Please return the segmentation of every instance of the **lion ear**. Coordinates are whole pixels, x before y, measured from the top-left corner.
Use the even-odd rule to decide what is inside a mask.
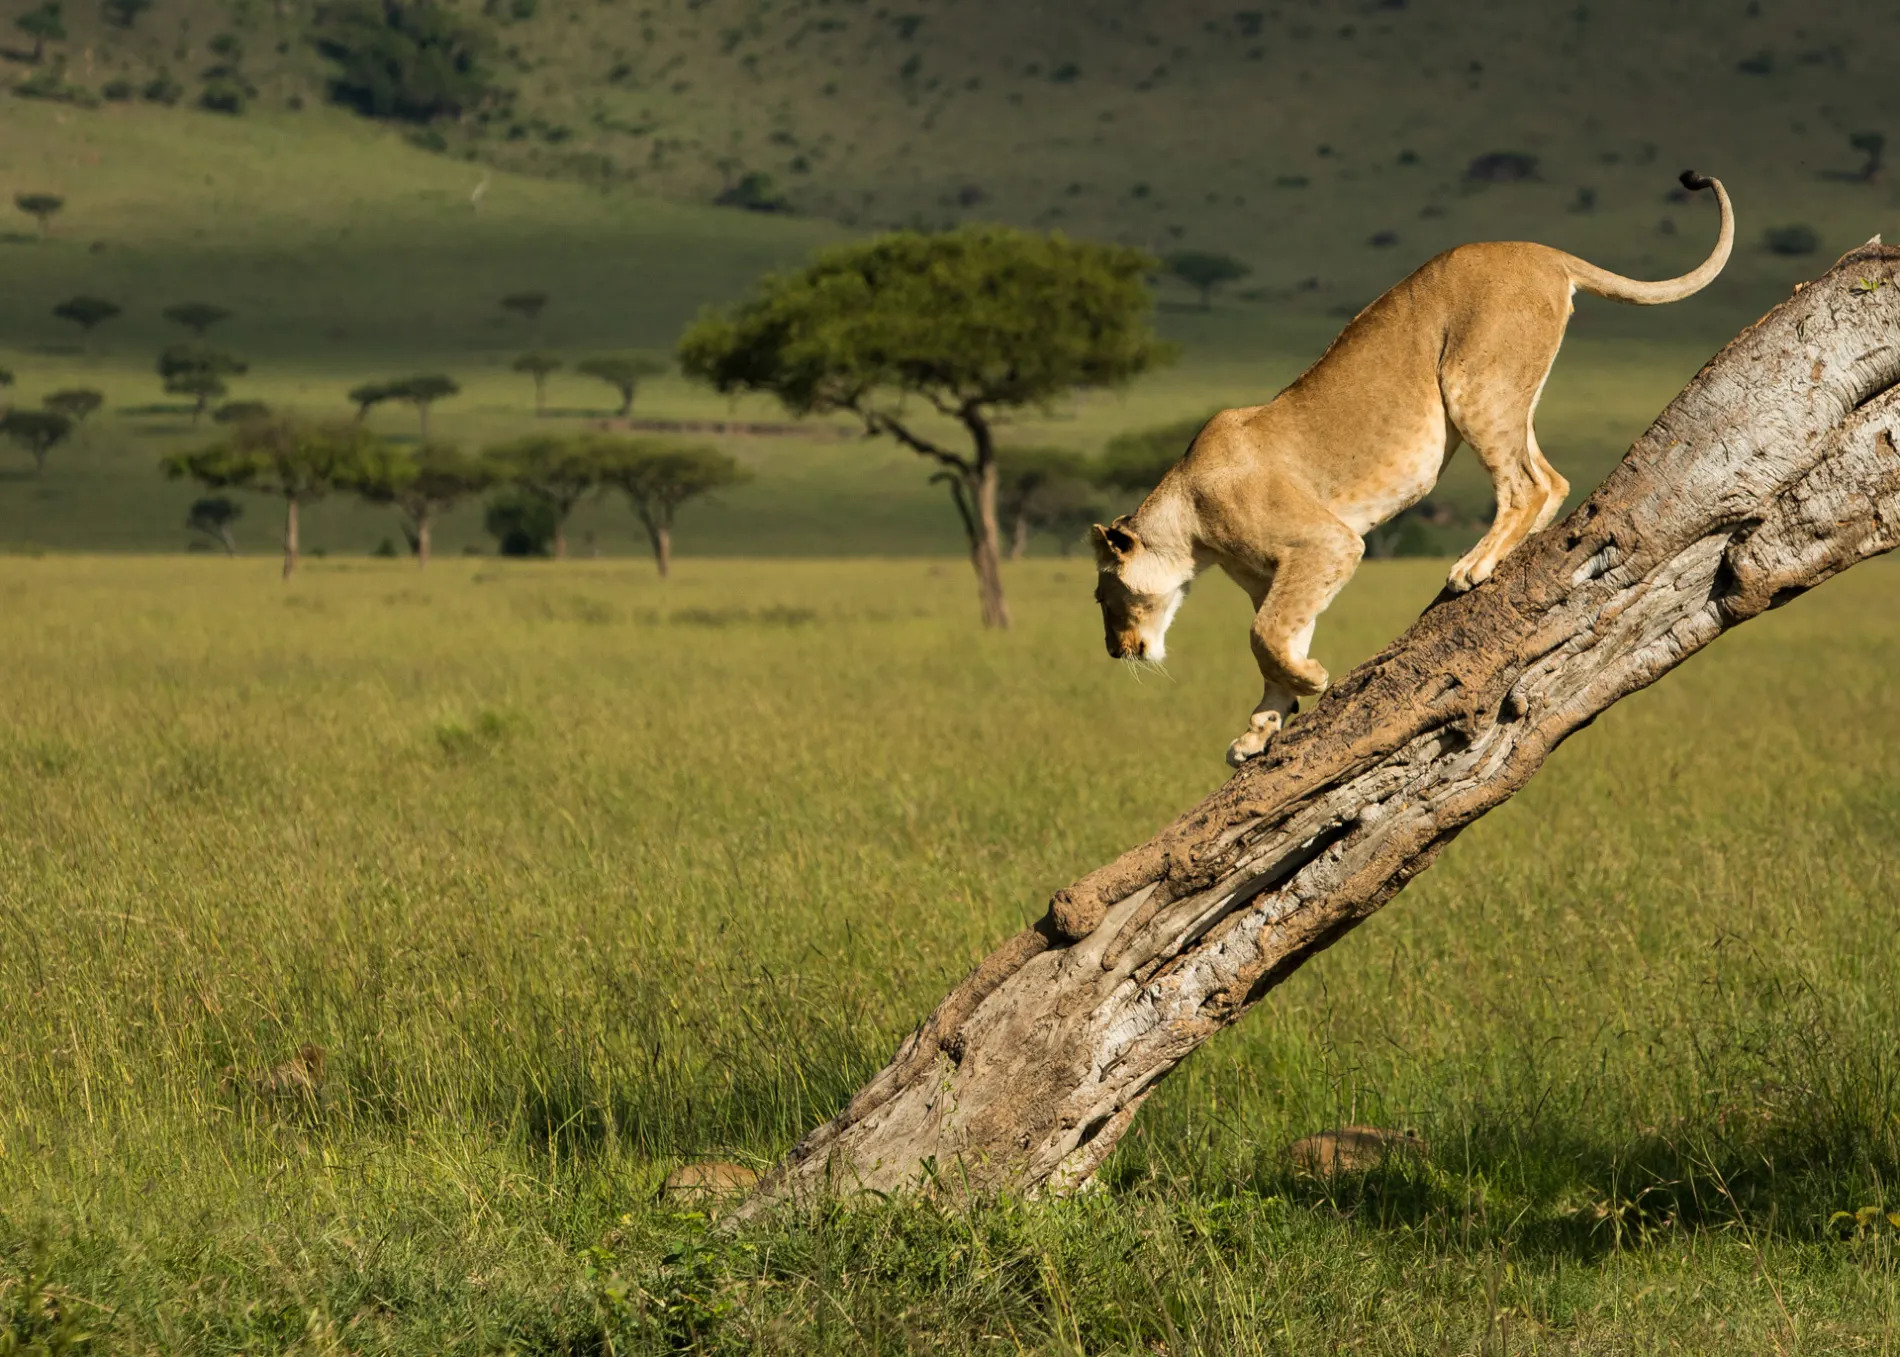
[[[1119,559],[1124,559],[1140,548],[1142,544],[1139,537],[1132,528],[1129,517],[1125,515],[1118,518],[1102,532],[1103,543]]]

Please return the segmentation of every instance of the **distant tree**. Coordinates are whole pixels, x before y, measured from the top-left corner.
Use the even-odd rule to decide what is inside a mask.
[[[683,504],[718,489],[743,483],[752,476],[730,456],[714,448],[702,446],[679,446],[645,440],[599,440],[595,446],[603,464],[603,482],[624,491],[648,536],[660,577],[665,580],[670,574],[672,531],[677,511]]]
[[[286,506],[283,577],[287,579],[294,573],[300,557],[299,524],[301,506],[316,500],[360,473],[361,464],[377,454],[381,441],[353,424],[315,424],[281,416],[238,426],[227,440],[197,451],[172,454],[161,461],[161,468],[170,479],[193,479],[211,490],[237,489],[283,498]]]
[[[47,457],[51,450],[70,435],[74,427],[73,420],[65,414],[52,410],[11,409],[0,420],[0,433],[28,452],[34,461],[36,475],[42,475]]]
[[[213,414],[214,422],[221,424],[236,424],[254,421],[268,417],[271,409],[265,402],[253,400],[242,400],[224,403]]]
[[[242,505],[226,496],[219,495],[197,499],[191,506],[185,523],[189,531],[201,533],[217,542],[228,555],[236,555],[236,543],[233,529],[235,522],[242,514]]]
[[[431,406],[437,401],[460,394],[459,384],[446,375],[432,374],[412,377],[393,384],[393,396],[411,403],[419,413],[421,439],[426,444],[429,439],[429,415]]]
[[[484,456],[500,482],[547,503],[554,521],[550,536],[555,559],[566,557],[565,523],[580,499],[600,488],[607,465],[596,440],[536,434],[489,449]]]
[[[1048,531],[1062,540],[1064,553],[1092,522],[1097,521],[1100,497],[1083,456],[1069,449],[1048,447],[1010,448],[999,453],[999,512],[1010,530],[1009,560],[1023,557],[1033,531]]]
[[[229,353],[197,344],[179,344],[166,347],[158,357],[157,368],[167,394],[188,396],[194,401],[193,424],[197,423],[210,403],[228,393],[225,377],[241,375],[248,370],[247,364]]]
[[[13,386],[15,381],[15,375],[11,370],[0,366],[0,392]]]
[[[19,210],[35,218],[42,237],[49,233],[49,220],[61,210],[65,200],[60,196],[43,193],[25,193],[16,195],[15,204]]]
[[[46,0],[15,18],[15,27],[33,39],[34,45],[30,59],[35,64],[41,61],[47,41],[64,41],[67,35],[63,22],[63,7],[59,0]]]
[[[402,515],[404,533],[420,566],[426,567],[432,552],[432,531],[435,520],[464,499],[483,492],[496,482],[497,470],[491,462],[470,457],[451,444],[426,444],[412,453],[384,446],[363,460],[344,486],[371,503],[394,505]]]
[[[554,505],[540,496],[519,490],[510,490],[490,502],[484,517],[484,528],[496,538],[499,554],[509,557],[546,557],[561,525]]]
[[[155,0],[103,0],[102,8],[107,22],[115,27],[128,30],[133,27],[138,16],[151,7]]]
[[[537,414],[545,413],[545,399],[547,379],[551,373],[562,366],[561,360],[553,354],[540,351],[533,351],[520,355],[512,365],[514,371],[529,374],[533,380],[535,392],[535,406]]]
[[[1164,258],[1163,264],[1169,274],[1199,291],[1202,311],[1210,309],[1212,294],[1217,287],[1247,276],[1252,272],[1251,267],[1242,261],[1229,255],[1205,251],[1188,250],[1172,253]]]
[[[824,251],[800,273],[771,275],[734,312],[704,315],[681,339],[683,370],[724,392],[769,391],[797,415],[846,409],[861,418],[868,433],[889,435],[960,479],[972,512],[976,541],[973,557],[985,625],[1009,625],[1000,567],[995,420],[1014,411],[1043,408],[1074,390],[1119,387],[1170,356],[1150,327],[1152,299],[1145,279],[1156,261],[1139,251],[996,227],[966,227],[939,234],[900,233]],[[906,411],[906,401],[920,402],[960,426],[968,442],[960,448],[941,442]]]
[[[1820,248],[1820,238],[1815,229],[1803,223],[1768,228],[1764,231],[1763,240],[1765,248],[1776,255],[1801,256],[1815,253]]]
[[[201,341],[209,328],[229,318],[231,314],[228,310],[214,305],[200,302],[186,302],[166,308],[161,314],[167,319],[188,329]]]
[[[1103,459],[1094,467],[1094,477],[1098,483],[1118,490],[1145,493],[1155,487],[1161,479],[1184,455],[1212,414],[1116,435],[1109,441]]]
[[[1872,183],[1877,182],[1882,171],[1885,142],[1884,134],[1877,131],[1865,131],[1852,134],[1849,139],[1851,148],[1862,153],[1866,160],[1855,175],[1861,182]]]
[[[503,309],[513,312],[529,322],[536,321],[549,300],[547,293],[529,291],[509,294],[499,300]]]
[[[374,406],[395,398],[400,394],[400,383],[384,382],[372,382],[358,385],[348,392],[348,399],[357,406],[356,421],[361,424]]]
[[[166,393],[188,397],[193,401],[192,422],[196,426],[211,403],[228,394],[228,386],[221,376],[212,371],[195,369],[178,373],[165,380]]]
[[[77,424],[82,423],[93,413],[104,405],[104,395],[92,388],[69,388],[56,391],[46,396],[42,403],[45,408],[66,416]]]
[[[86,337],[98,325],[121,314],[122,308],[109,300],[87,295],[78,295],[67,299],[54,307],[52,313],[56,317],[78,325]]]
[[[630,413],[638,383],[645,378],[665,372],[669,365],[660,357],[636,352],[601,355],[586,359],[577,364],[577,371],[605,382],[614,388],[621,396],[621,404],[616,414],[623,418]]]
[[[336,0],[320,9],[312,34],[313,44],[334,68],[328,87],[332,100],[373,118],[425,123],[460,116],[487,101],[493,92],[491,66],[497,45],[489,29],[432,0]]]

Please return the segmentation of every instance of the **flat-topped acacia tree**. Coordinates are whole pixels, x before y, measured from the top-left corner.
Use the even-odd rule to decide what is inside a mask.
[[[490,448],[483,455],[498,481],[548,506],[555,520],[552,541],[554,559],[566,559],[565,523],[579,500],[600,489],[607,466],[600,440],[535,434]]]
[[[728,454],[709,446],[683,446],[645,440],[596,440],[596,450],[602,464],[602,483],[623,490],[648,536],[661,579],[670,576],[672,532],[678,509],[689,501],[721,488],[742,484],[751,479],[751,473]]]
[[[43,237],[49,233],[49,220],[63,208],[64,199],[57,195],[42,193],[23,193],[15,196],[15,205],[19,210],[35,218],[40,233]]]
[[[340,485],[371,503],[392,505],[402,514],[404,532],[421,567],[426,567],[432,554],[432,527],[440,514],[495,484],[497,472],[493,463],[470,456],[453,445],[432,442],[411,453],[384,444],[375,446],[341,480]]]
[[[535,408],[537,415],[545,413],[546,403],[546,389],[548,377],[562,366],[562,360],[556,355],[543,351],[530,351],[519,356],[512,365],[512,371],[528,374],[533,381],[535,397]]]
[[[201,341],[209,328],[229,318],[231,314],[227,309],[211,304],[199,302],[185,302],[166,308],[162,313],[164,318],[191,331]]]
[[[1001,574],[996,423],[1017,412],[1044,409],[1075,390],[1120,387],[1172,355],[1151,329],[1153,258],[1138,250],[998,227],[968,227],[940,234],[900,233],[824,251],[801,272],[769,276],[749,299],[728,313],[706,313],[684,335],[678,348],[684,372],[724,392],[769,392],[798,416],[848,410],[873,434],[888,434],[954,476],[970,510],[983,623],[996,628],[1010,625]],[[947,422],[961,431],[954,443],[937,431]],[[917,421],[918,404],[935,416],[934,426]]]
[[[622,401],[615,414],[623,419],[629,415],[639,383],[646,378],[664,373],[669,366],[666,361],[654,355],[637,352],[626,352],[600,355],[582,360],[576,366],[576,371],[607,383],[619,393]]]
[[[36,475],[43,475],[46,460],[51,450],[70,435],[74,426],[72,418],[62,412],[50,409],[32,410],[13,409],[0,416],[0,433],[28,452],[34,461]]]
[[[87,339],[96,326],[121,314],[123,309],[117,304],[107,299],[86,295],[78,295],[62,301],[53,308],[52,315],[78,325]]]
[[[299,508],[360,477],[364,465],[380,453],[381,441],[354,424],[312,423],[290,416],[276,416],[239,425],[228,439],[200,450],[173,454],[161,460],[161,468],[170,479],[191,479],[211,490],[237,489],[282,498],[286,506],[283,577],[289,579],[300,560]]]
[[[455,380],[444,374],[417,375],[392,384],[391,397],[409,402],[416,408],[419,416],[421,440],[426,444],[429,440],[429,416],[431,407],[436,401],[458,395],[461,389]]]

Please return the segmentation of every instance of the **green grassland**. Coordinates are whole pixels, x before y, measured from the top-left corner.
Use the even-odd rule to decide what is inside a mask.
[[[982,635],[956,563],[683,561],[666,587],[635,562],[315,562],[286,589],[265,560],[50,556],[0,560],[0,1054],[0,1335],[51,1342],[59,1314],[109,1352],[1159,1351],[1436,1353],[1893,1352],[1900,1347],[1900,1228],[1830,1220],[1836,1211],[1900,1211],[1900,945],[1889,926],[1900,815],[1893,564],[1877,562],[1738,632],[1572,740],[1526,792],[1469,831],[1405,895],[1193,1059],[1154,1097],[1093,1196],[1059,1205],[831,1204],[724,1236],[652,1198],[664,1172],[708,1153],[764,1164],[850,1094],[951,981],[1073,876],[1149,832],[1224,776],[1219,754],[1254,697],[1239,592],[1212,582],[1184,610],[1168,678],[1103,661],[1083,568],[1053,560],[1010,567],[1018,630]],[[1385,641],[1436,591],[1442,562],[1369,563],[1321,628],[1317,653],[1338,672]],[[1325,1186],[1293,1176],[1281,1152],[1294,1136],[1350,1120],[1417,1128],[1431,1157]],[[220,1071],[268,1066],[307,1041],[331,1053],[320,1108],[275,1107],[227,1087]]]
[[[552,378],[550,421],[533,418],[530,381],[508,367],[525,348],[551,348],[569,361],[615,348],[665,349],[702,305],[735,299],[763,271],[792,264],[845,232],[831,224],[672,202],[625,185],[591,186],[493,171],[478,211],[468,201],[484,170],[415,148],[395,133],[329,110],[230,118],[194,111],[111,106],[93,111],[17,100],[0,107],[0,187],[55,189],[69,200],[44,241],[26,227],[0,242],[0,363],[17,374],[11,398],[27,406],[60,387],[95,386],[109,405],[53,456],[43,480],[14,452],[0,475],[0,542],[18,549],[180,550],[191,487],[158,482],[157,455],[214,436],[162,389],[152,367],[158,349],[185,336],[159,313],[180,300],[208,300],[235,313],[212,337],[252,363],[231,394],[342,417],[349,387],[378,377],[444,370],[465,388],[435,411],[436,432],[474,445],[550,425],[572,429],[611,412],[611,391],[568,370]],[[685,553],[799,555],[951,553],[957,546],[956,520],[914,456],[828,421],[808,437],[721,437],[759,479],[690,512],[679,541]],[[1684,379],[1766,300],[1753,262],[1731,292],[1637,315],[1586,299],[1542,406],[1542,441],[1580,489],[1591,485]],[[1315,357],[1342,320],[1318,307],[1232,301],[1206,313],[1170,302],[1157,319],[1182,359],[1127,391],[1089,394],[1007,428],[1009,439],[1096,451],[1115,432],[1266,398]],[[783,420],[765,401],[727,402],[669,376],[643,390],[636,410],[659,418]],[[312,514],[309,541],[319,549],[359,554],[398,534],[388,515],[332,502]],[[631,516],[617,503],[585,506],[575,535],[611,555],[638,549]],[[50,313],[60,299],[81,292],[112,298],[125,312],[85,337]],[[1443,494],[1475,517],[1489,493],[1476,465],[1459,460]],[[450,551],[485,544],[478,505],[450,517],[443,536]],[[549,307],[532,325],[501,310],[499,297],[522,289],[547,292]],[[268,552],[276,534],[268,505],[257,504],[238,533],[247,548]],[[382,408],[374,425],[397,438],[415,435],[413,412]],[[1685,266],[1704,245],[1679,243],[1669,267]]]

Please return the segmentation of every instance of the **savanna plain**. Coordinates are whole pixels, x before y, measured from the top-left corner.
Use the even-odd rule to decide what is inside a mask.
[[[1235,250],[1253,270],[1211,300],[1163,278],[1157,324],[1179,361],[1132,384],[1022,413],[1001,440],[1096,456],[1114,435],[1271,397],[1377,291],[1460,239],[1537,238],[1645,278],[1690,268],[1714,236],[1713,208],[1670,194],[1685,165],[1724,176],[1744,226],[1721,282],[1688,304],[1632,313],[1584,298],[1538,414],[1539,439],[1582,496],[1711,353],[1831,258],[1893,223],[1900,192],[1866,133],[1895,123],[1890,7],[1604,1],[1525,21],[1525,6],[1012,5],[979,25],[970,5],[554,0],[486,5],[515,95],[506,116],[433,130],[374,123],[326,105],[305,5],[159,0],[70,6],[42,61],[10,27],[0,111],[0,402],[22,410],[77,387],[103,399],[39,471],[7,446],[0,490],[0,1353],[1900,1353],[1899,624],[1900,563],[1875,561],[1736,631],[1572,739],[1520,795],[1464,833],[1404,894],[1190,1059],[1149,1101],[1091,1193],[1060,1201],[847,1198],[780,1209],[734,1230],[658,1188],[680,1164],[716,1158],[763,1169],[848,1099],[952,984],[1071,880],[1149,835],[1227,776],[1220,756],[1258,694],[1240,591],[1210,578],[1176,623],[1166,672],[1105,660],[1089,562],[1042,534],[1005,570],[1015,629],[983,632],[956,516],[918,457],[831,418],[766,432],[704,426],[790,421],[761,397],[726,400],[667,371],[641,385],[633,415],[700,430],[752,478],[681,511],[673,579],[658,580],[624,501],[590,498],[574,512],[571,561],[501,560],[472,500],[445,516],[427,570],[400,558],[395,514],[336,493],[308,508],[303,567],[286,583],[273,558],[282,504],[245,495],[231,557],[185,552],[194,486],[161,479],[158,458],[224,435],[155,373],[180,302],[226,309],[211,338],[247,363],[230,398],[345,419],[358,382],[440,372],[461,388],[432,411],[434,436],[468,447],[611,424],[618,398],[576,366],[601,352],[666,353],[699,309],[867,231],[999,220],[1147,247]],[[1320,625],[1315,653],[1337,675],[1390,641],[1435,597],[1446,560],[1370,560]],[[1417,1132],[1423,1152],[1326,1179],[1297,1171],[1294,1139],[1356,1122]],[[1435,492],[1469,545],[1489,507],[1489,483],[1463,453]],[[252,89],[240,115],[198,108],[215,57]],[[389,403],[366,422],[400,447],[420,441],[415,410]],[[516,360],[530,349],[560,358],[542,412]],[[121,308],[84,331],[54,313],[75,295]],[[3,203],[36,192],[63,200],[45,227]],[[315,1090],[264,1077],[324,1052]],[[1469,169],[1500,150],[1528,172],[1507,183]]]
[[[8,628],[0,741],[0,1245],[0,1333],[14,1350],[174,1352],[1098,1351],[1367,1352],[1893,1351],[1900,1338],[1900,1073],[1894,1057],[1900,954],[1881,918],[1895,891],[1894,566],[1878,561],[1739,631],[1574,739],[1524,793],[1470,830],[1398,902],[1296,976],[1161,1088],[1094,1193],[1065,1202],[832,1201],[721,1234],[699,1209],[655,1200],[669,1169],[705,1156],[765,1165],[847,1097],[951,982],[1061,884],[1155,828],[1224,775],[1219,751],[1251,694],[1239,591],[1206,587],[1183,614],[1170,678],[1101,660],[1085,568],[1057,559],[1012,565],[1017,630],[981,632],[963,566],[925,561],[683,562],[667,586],[634,563],[314,562],[286,589],[268,559],[42,557],[0,560]],[[1321,632],[1320,656],[1337,671],[1379,646],[1434,595],[1442,562],[1371,562]],[[1345,1121],[1415,1128],[1429,1155],[1322,1182],[1294,1173],[1288,1140]],[[273,1065],[308,1042],[329,1054],[320,1099],[270,1099],[225,1074]]]

